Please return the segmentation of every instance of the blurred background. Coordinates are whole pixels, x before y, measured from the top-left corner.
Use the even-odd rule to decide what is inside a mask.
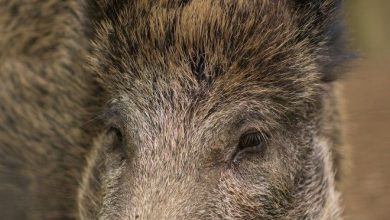
[[[343,188],[346,220],[390,220],[390,0],[347,0],[346,4],[345,13],[352,46],[360,54],[360,60],[353,63],[348,76],[343,82],[344,88],[344,98],[346,137],[351,161],[348,165],[347,181]]]

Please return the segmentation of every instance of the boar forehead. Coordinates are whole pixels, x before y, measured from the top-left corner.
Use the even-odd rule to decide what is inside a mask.
[[[285,1],[217,1],[191,1],[187,3],[172,1],[135,1],[133,7],[113,6],[114,13],[100,23],[91,60],[99,77],[110,92],[115,95],[128,93],[131,98],[139,99],[137,106],[146,105],[145,99],[153,99],[154,103],[165,102],[180,102],[179,106],[183,107],[196,100],[209,99],[208,107],[215,109],[215,105],[224,106],[220,103],[243,100],[261,96],[274,98],[291,110],[316,96],[318,92],[318,67],[314,64],[308,40],[303,40],[294,14]],[[144,109],[154,109],[149,106]]]

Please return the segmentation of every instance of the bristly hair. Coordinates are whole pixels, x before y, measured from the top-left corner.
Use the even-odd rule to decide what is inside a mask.
[[[302,32],[301,36],[309,37],[313,45],[313,49],[318,54],[317,59],[323,74],[322,80],[325,82],[331,82],[338,79],[344,71],[345,64],[354,59],[355,55],[348,47],[348,43],[346,37],[342,11],[343,7],[343,0],[297,0],[292,4],[298,15]]]
[[[188,66],[197,80],[209,85],[216,77],[232,67],[238,67],[260,73],[266,71],[267,76],[277,71],[293,72],[303,68],[314,60],[321,74],[319,78],[324,82],[330,82],[339,78],[342,66],[351,56],[346,49],[342,21],[340,13],[341,0],[331,0],[259,1],[249,0],[245,1],[211,0],[136,0],[116,1],[101,0],[92,2],[93,8],[89,13],[95,21],[91,29],[90,35],[95,43],[94,52],[95,62],[103,72],[113,72],[129,73],[133,77],[141,76],[144,69],[151,68],[166,72],[169,65]],[[108,77],[122,84],[124,79],[112,78],[112,76],[99,76],[105,79]],[[298,55],[302,57],[299,64],[291,58]]]

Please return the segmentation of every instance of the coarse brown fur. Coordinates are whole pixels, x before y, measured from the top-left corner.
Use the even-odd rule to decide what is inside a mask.
[[[4,208],[0,213],[7,219],[309,219],[341,219],[341,210],[335,177],[339,175],[341,144],[335,84],[346,58],[339,12],[341,0],[282,0],[278,1],[264,0],[104,0],[80,2],[12,1],[0,2],[1,51],[0,56],[1,103],[0,128],[0,202]],[[241,149],[241,140],[248,132],[261,135],[261,150],[254,152]]]
[[[94,95],[96,90],[91,77],[84,71],[87,40],[83,35],[80,7],[76,2],[25,0],[1,0],[0,5],[0,133],[0,219],[72,219],[76,218],[77,203],[75,197],[81,176],[80,169],[85,163],[84,154],[89,150],[92,138],[83,124],[89,118],[88,114],[93,112]]]

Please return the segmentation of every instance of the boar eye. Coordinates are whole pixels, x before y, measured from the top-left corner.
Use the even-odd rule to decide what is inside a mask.
[[[121,129],[113,126],[108,128],[106,134],[108,137],[112,145],[112,147],[110,148],[115,149],[120,148],[122,145],[123,139],[123,135]]]
[[[106,156],[112,160],[113,161],[122,162],[127,160],[129,155],[128,155],[126,146],[125,142],[126,142],[124,133],[123,132],[119,127],[112,126],[107,129],[106,133],[107,141],[108,141],[105,149],[106,151]]]
[[[265,147],[265,135],[260,132],[255,130],[251,130],[251,131],[246,132],[240,137],[235,154],[234,153],[233,161],[236,162],[242,158],[245,154],[250,153],[261,153],[264,151]]]
[[[122,133],[120,129],[116,127],[111,127],[107,129],[107,135],[108,135],[112,138],[114,138],[118,140],[122,140],[122,137],[123,139]]]

